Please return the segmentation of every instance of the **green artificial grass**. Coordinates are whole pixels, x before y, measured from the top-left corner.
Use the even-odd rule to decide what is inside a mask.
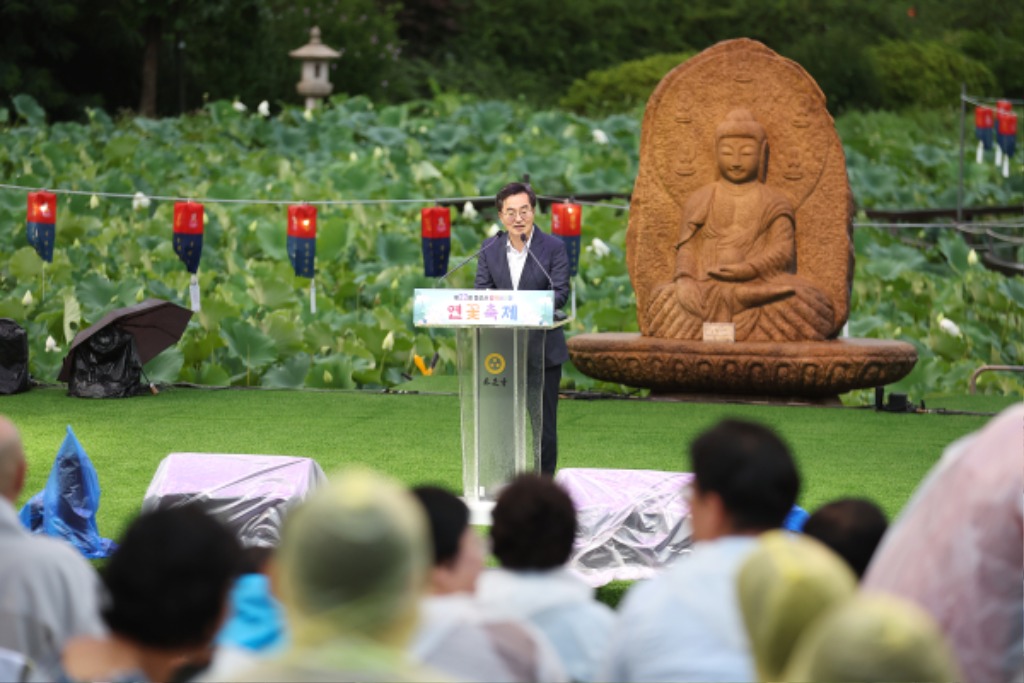
[[[223,390],[168,388],[159,395],[116,400],[86,400],[67,397],[62,389],[48,388],[2,398],[0,409],[21,428],[29,462],[29,475],[22,501],[43,487],[67,424],[71,426],[97,469],[103,494],[97,520],[102,535],[116,539],[140,506],[145,491],[161,459],[173,451],[300,455],[316,459],[327,473],[349,464],[368,465],[411,485],[430,482],[461,490],[458,399],[452,377],[424,378],[403,386],[405,393],[322,391]],[[949,442],[982,426],[989,418],[983,415],[887,414],[864,409],[715,404],[611,399],[559,402],[560,467],[687,470],[686,445],[703,430],[727,415],[756,420],[777,429],[794,450],[804,480],[799,504],[809,510],[839,496],[858,495],[873,499],[891,516],[896,514]],[[1018,398],[956,397],[945,401],[957,410],[995,412]],[[928,408],[944,408],[944,399],[931,399]]]

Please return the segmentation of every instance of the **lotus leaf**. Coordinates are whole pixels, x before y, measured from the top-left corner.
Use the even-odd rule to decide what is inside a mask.
[[[15,277],[18,281],[25,282],[33,280],[41,275],[44,262],[41,260],[32,247],[23,247],[16,250],[9,260],[9,266],[10,274]]]
[[[287,388],[294,389],[303,387],[307,375],[310,369],[311,363],[310,356],[304,353],[298,353],[288,357],[284,362],[274,366],[266,371],[261,380],[262,386],[277,388]]]
[[[17,113],[27,124],[33,127],[42,127],[45,123],[46,117],[46,113],[34,98],[26,94],[19,94],[12,97],[12,102]]]
[[[155,383],[172,383],[177,381],[182,370],[185,358],[181,350],[175,347],[170,347],[146,363],[143,368],[146,378]]]
[[[243,320],[229,318],[224,320],[221,325],[221,334],[235,358],[241,360],[247,370],[259,370],[278,358],[273,340],[259,330]]]

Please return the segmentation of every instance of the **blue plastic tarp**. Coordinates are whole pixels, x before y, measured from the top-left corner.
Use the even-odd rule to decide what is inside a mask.
[[[802,529],[809,517],[809,513],[799,506],[795,505],[787,515],[782,525],[784,529],[793,532],[802,532]]]
[[[45,487],[25,504],[20,512],[21,523],[32,532],[65,539],[73,545],[88,559],[107,558],[116,547],[113,541],[100,537],[96,522],[96,513],[99,507],[101,491],[97,473],[85,451],[75,436],[72,427],[68,426],[66,436],[58,452]]]

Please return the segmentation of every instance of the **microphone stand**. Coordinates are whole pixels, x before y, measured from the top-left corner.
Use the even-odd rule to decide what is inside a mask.
[[[575,283],[570,279],[571,315],[571,316],[557,322],[553,327],[560,327],[568,324],[575,320],[576,314]],[[527,252],[541,270],[548,280],[552,290],[555,290],[553,279],[533,252],[528,247]]]
[[[435,286],[441,285],[447,278],[463,267],[472,260],[476,258],[495,243],[499,241],[499,239],[503,232],[499,230],[496,234],[485,243],[482,247],[464,259],[451,269],[440,277],[436,279]]]

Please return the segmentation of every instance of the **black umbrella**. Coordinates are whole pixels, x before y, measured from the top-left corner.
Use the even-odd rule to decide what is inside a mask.
[[[116,327],[133,336],[139,361],[144,364],[164,350],[179,341],[193,313],[188,309],[168,301],[157,299],[149,299],[141,303],[108,312],[99,322],[78,333],[75,337],[63,362],[58,381],[70,382],[73,362],[76,349],[95,334],[108,327]]]

